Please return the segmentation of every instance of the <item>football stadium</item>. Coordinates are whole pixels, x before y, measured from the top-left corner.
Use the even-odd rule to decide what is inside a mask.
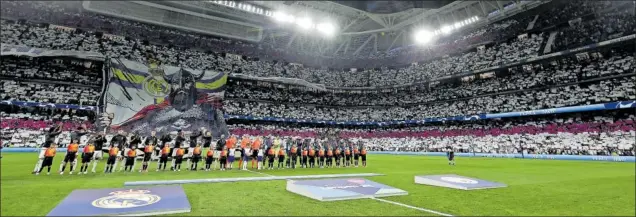
[[[636,68],[634,59],[636,36],[636,1],[460,1],[443,0],[437,1],[1,1],[0,124],[0,216],[499,216],[636,216]]]

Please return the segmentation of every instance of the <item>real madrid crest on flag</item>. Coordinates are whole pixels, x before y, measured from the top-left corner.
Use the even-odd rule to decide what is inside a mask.
[[[167,96],[170,92],[171,86],[169,82],[165,80],[165,71],[160,61],[157,60],[151,57],[148,57],[148,72],[150,75],[146,77],[142,85],[144,90],[149,94],[154,97],[159,98]]]

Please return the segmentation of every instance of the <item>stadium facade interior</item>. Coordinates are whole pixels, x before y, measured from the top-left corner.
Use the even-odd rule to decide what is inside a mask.
[[[371,152],[370,164],[392,163],[393,154],[423,155],[454,152],[458,154],[504,156],[530,155],[540,159],[566,155],[597,160],[633,161],[636,143],[636,63],[634,59],[636,35],[635,1],[514,1],[78,1],[1,1],[2,48],[0,106],[3,181],[27,179],[36,183],[35,177],[5,175],[9,161],[29,171],[37,154],[12,153],[21,150],[40,150],[52,126],[62,125],[62,133],[54,142],[65,151],[75,138],[77,129],[83,127],[94,132],[106,132],[107,145],[119,131],[132,132],[144,139],[154,130],[160,135],[183,133],[194,135],[204,127],[214,142],[231,135],[282,139],[281,147],[291,147],[297,140],[320,145],[353,143]],[[537,213],[491,209],[484,211],[455,210],[443,205],[418,200],[400,200],[459,215],[520,215]],[[634,198],[617,197],[617,201],[633,208],[617,207],[612,212],[602,209],[596,212],[537,211],[539,215],[633,215]],[[58,201],[43,209],[7,202],[3,193],[2,215],[20,215],[21,210],[33,215],[45,215]],[[629,163],[622,183],[609,188],[626,188],[634,193],[634,164]],[[201,215],[263,215],[244,211],[213,212],[193,206],[192,211]],[[418,211],[405,208],[386,215],[418,215]],[[419,158],[431,161],[437,158],[417,156],[402,161],[417,162]],[[80,150],[90,141],[87,136],[79,138]],[[366,211],[350,211],[343,215],[364,215]],[[279,215],[307,215],[300,210]],[[436,172],[459,173],[440,169]],[[466,175],[479,175],[465,170]],[[164,175],[153,178],[169,179]],[[395,177],[374,180],[385,181]]]

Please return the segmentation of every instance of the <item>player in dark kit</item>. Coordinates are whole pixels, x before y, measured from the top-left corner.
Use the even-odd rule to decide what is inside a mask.
[[[131,140],[130,142],[127,150],[126,151],[126,162],[128,162],[129,158],[130,151],[131,149],[134,153],[135,151],[135,158],[133,158],[133,164],[131,170],[134,170],[135,163],[134,159],[135,159],[137,155],[136,152],[137,149],[143,150],[139,148],[142,141],[141,137],[139,136],[137,132],[136,132],[131,136]],[[125,167],[124,170],[126,169]]]
[[[118,148],[116,149],[122,153],[116,153],[113,155],[109,149],[109,159],[110,161],[110,157],[117,157],[118,154],[122,160],[123,158],[121,157],[125,156],[124,150],[128,141],[123,130],[119,130],[118,134],[114,136],[111,138],[110,143],[111,151],[113,146]],[[118,161],[115,161],[113,165],[116,169]]]
[[[104,145],[107,141],[107,140],[104,135],[104,133],[99,133],[94,140],[95,150],[92,161],[93,161],[92,172],[92,173],[96,173],[96,169],[97,165],[102,158],[103,158],[104,146]]]
[[[455,156],[454,150],[451,146],[447,147],[447,156],[449,163],[447,164],[452,165],[454,166],[455,164],[454,158]]]
[[[54,144],[56,137],[61,134],[62,130],[62,123],[60,122],[59,124],[53,127],[49,128],[48,132],[45,136],[45,142],[42,144],[40,152],[38,156],[38,160],[33,170],[32,174],[39,173],[42,167],[44,159],[45,159],[45,153],[51,146],[51,144]]]
[[[157,144],[161,144],[159,142],[159,137],[156,136],[156,131],[152,130],[154,131],[151,131],[151,135],[147,137],[146,138],[144,142],[144,146],[151,144],[155,149],[152,150],[151,155],[152,157],[152,152],[154,152],[155,156],[159,156],[160,150],[161,149],[157,148]],[[145,156],[144,157],[145,159]]]
[[[206,131],[205,134],[204,133],[202,137],[203,141],[203,148],[212,148],[212,139],[213,141],[212,133],[210,131]]]

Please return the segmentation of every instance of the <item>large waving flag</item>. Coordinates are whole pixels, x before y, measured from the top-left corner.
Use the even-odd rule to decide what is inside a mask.
[[[105,111],[103,115],[108,121],[112,129],[123,129],[130,132],[137,131],[143,133],[147,133],[153,130],[169,132],[180,130],[193,131],[203,127],[215,134],[226,133],[227,129],[221,112],[218,108],[223,97],[228,74],[221,72],[196,70],[170,66],[161,66],[151,65],[151,69],[143,63],[118,59],[110,59],[108,68],[110,77],[105,96]]]

